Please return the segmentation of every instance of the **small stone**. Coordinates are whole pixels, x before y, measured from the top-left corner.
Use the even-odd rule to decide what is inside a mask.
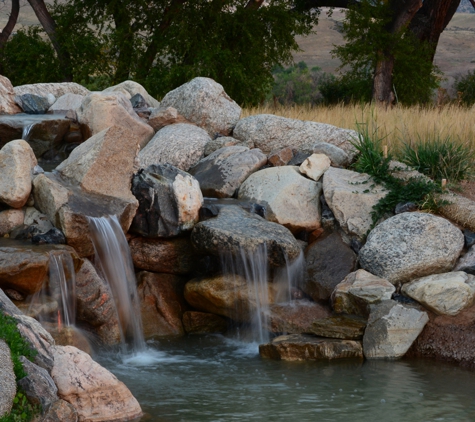
[[[327,155],[321,154],[313,154],[305,160],[299,168],[299,170],[301,173],[306,175],[313,180],[318,181],[323,174],[330,168],[331,162]]]
[[[464,243],[466,248],[469,248],[475,245],[475,233],[467,229],[465,229],[463,230],[464,238]]]
[[[475,275],[475,247],[472,246],[464,255],[460,257],[455,266],[452,271],[461,271],[465,272],[469,274]]]
[[[268,155],[268,163],[275,167],[287,165],[294,155],[292,148],[288,147],[279,150],[273,151]]]
[[[47,98],[32,94],[23,94],[23,95],[15,97],[15,101],[18,103],[25,113],[30,114],[44,114],[49,110],[50,104]]]
[[[306,332],[323,337],[353,340],[359,340],[363,338],[364,331],[367,323],[366,319],[358,317],[346,315],[339,315],[313,321],[311,328]]]
[[[187,119],[180,115],[177,110],[173,107],[168,107],[166,108],[159,108],[153,109],[148,119],[148,124],[156,131],[158,131],[164,127],[167,126],[178,123],[190,123]]]
[[[17,301],[23,301],[25,300],[25,296],[15,290],[6,288],[4,289],[3,289],[5,294],[12,300]]]
[[[32,238],[32,244],[66,244],[66,239],[64,235],[58,228],[53,228],[47,232],[43,234],[34,235]]]
[[[395,214],[399,214],[407,212],[413,212],[418,210],[419,209],[417,205],[415,203],[411,202],[401,202],[396,205],[394,212]]]
[[[143,108],[149,106],[143,96],[139,93],[138,93],[134,95],[129,99],[133,108]]]

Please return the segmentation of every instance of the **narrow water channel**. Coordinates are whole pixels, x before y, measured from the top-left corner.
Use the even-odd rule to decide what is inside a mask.
[[[457,366],[429,360],[374,361],[290,362],[264,360],[259,357],[256,344],[246,344],[220,336],[202,336],[148,343],[146,351],[136,356],[128,357],[110,352],[98,357],[98,361],[110,370],[128,386],[140,403],[146,415],[140,422],[167,422],[288,421],[295,422],[318,421],[373,422],[475,421],[475,372]]]

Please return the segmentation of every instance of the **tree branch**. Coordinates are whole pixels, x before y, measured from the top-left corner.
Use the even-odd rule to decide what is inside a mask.
[[[17,21],[20,9],[19,0],[12,0],[11,12],[7,23],[0,34],[0,50],[2,50],[11,34]]]

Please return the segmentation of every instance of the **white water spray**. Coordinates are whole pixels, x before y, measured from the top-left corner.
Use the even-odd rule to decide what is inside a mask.
[[[126,346],[126,341],[132,343],[134,351],[141,351],[145,349],[139,301],[137,293],[134,269],[129,246],[119,222],[116,216],[100,217],[101,218],[88,217],[90,230],[95,252],[95,266],[110,286],[115,302],[121,328],[121,337],[123,350]]]
[[[22,139],[26,141],[27,141],[32,128],[33,128],[34,124],[29,124],[25,126],[24,125],[22,132]]]

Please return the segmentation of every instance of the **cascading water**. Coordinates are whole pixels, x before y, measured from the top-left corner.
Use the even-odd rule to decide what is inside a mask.
[[[237,310],[235,308],[236,320],[240,320],[245,312],[250,310],[251,340],[261,344],[269,341],[269,323],[268,319],[270,303],[286,302],[292,299],[292,287],[298,284],[299,280],[303,275],[303,267],[304,261],[303,252],[295,261],[287,262],[287,266],[275,270],[273,282],[269,283],[270,276],[267,246],[263,244],[253,251],[248,251],[241,247],[239,256],[234,256],[230,254],[223,254],[221,258],[223,273],[234,282],[234,294],[236,298]],[[240,291],[243,287],[240,282],[244,278],[246,282],[247,290],[246,295],[248,299],[244,312],[241,302],[238,298],[242,297],[244,292]],[[241,337],[239,331],[237,336]]]
[[[22,134],[22,139],[26,141],[27,141],[32,128],[35,125],[33,124],[28,124],[23,127]]]
[[[130,250],[124,233],[116,216],[106,217],[88,217],[90,230],[95,252],[95,265],[110,287],[114,298],[121,327],[122,348],[125,349],[127,343],[132,343],[134,351],[141,351],[145,349],[139,302],[137,292],[135,275]]]

